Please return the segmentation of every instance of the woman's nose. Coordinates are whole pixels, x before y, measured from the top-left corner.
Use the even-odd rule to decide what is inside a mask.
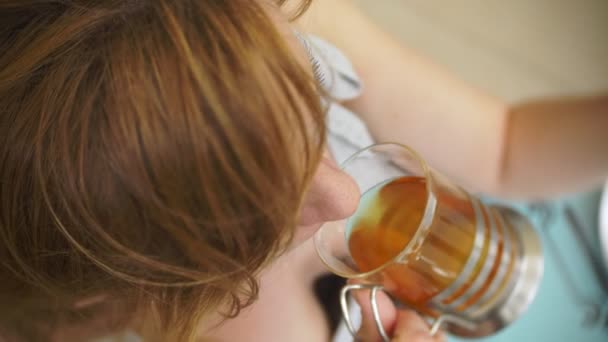
[[[353,178],[338,168],[338,166],[330,159],[324,156],[317,170],[305,199],[300,218],[300,224],[305,226],[343,219],[353,214],[357,208],[360,196],[360,192],[358,186]]]

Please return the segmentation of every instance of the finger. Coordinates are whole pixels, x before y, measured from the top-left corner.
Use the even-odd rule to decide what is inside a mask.
[[[397,314],[397,318],[392,340],[394,342],[436,342],[441,341],[431,336],[429,326],[418,314],[411,310],[399,310]]]
[[[353,295],[360,307],[361,311],[361,325],[357,335],[357,337],[363,341],[383,341],[378,330],[373,316],[370,298],[370,290],[362,290],[360,291],[354,291]],[[376,297],[380,319],[385,332],[390,336],[396,321],[397,315],[397,311],[390,298],[383,291],[378,291]]]
[[[446,334],[442,331],[438,331],[433,337],[434,337],[434,341],[439,342],[447,342],[447,338]]]

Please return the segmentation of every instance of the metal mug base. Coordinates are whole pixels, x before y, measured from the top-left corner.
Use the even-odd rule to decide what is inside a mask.
[[[467,338],[480,338],[495,334],[522,316],[531,304],[538,290],[543,273],[544,265],[541,240],[527,218],[512,209],[505,207],[492,207],[502,214],[506,224],[510,225],[519,240],[522,249],[518,267],[518,273],[513,284],[505,288],[504,293],[486,312],[470,319],[467,329],[461,324],[456,324],[448,320],[443,325],[443,329],[456,336]]]

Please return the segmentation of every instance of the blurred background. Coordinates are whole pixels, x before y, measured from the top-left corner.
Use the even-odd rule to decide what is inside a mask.
[[[404,44],[415,49],[448,68],[467,81],[492,93],[510,102],[515,102],[539,96],[585,94],[608,90],[608,0],[509,0],[464,0],[456,1],[434,0],[355,0],[377,23],[400,39]]]

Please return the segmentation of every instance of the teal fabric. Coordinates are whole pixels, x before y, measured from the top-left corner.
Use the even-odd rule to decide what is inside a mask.
[[[598,205],[602,193],[596,191],[544,203],[507,203],[527,215],[541,234],[545,259],[544,274],[537,296],[527,312],[515,322],[495,335],[475,340],[486,342],[535,342],[544,341],[608,342],[608,293],[604,290],[608,285],[602,286],[572,227],[566,217],[564,209],[569,207],[581,224],[583,232],[591,245],[591,251],[602,261],[598,232]],[[453,342],[468,340],[449,336],[448,341]],[[608,265],[602,264],[605,273],[608,269]]]

